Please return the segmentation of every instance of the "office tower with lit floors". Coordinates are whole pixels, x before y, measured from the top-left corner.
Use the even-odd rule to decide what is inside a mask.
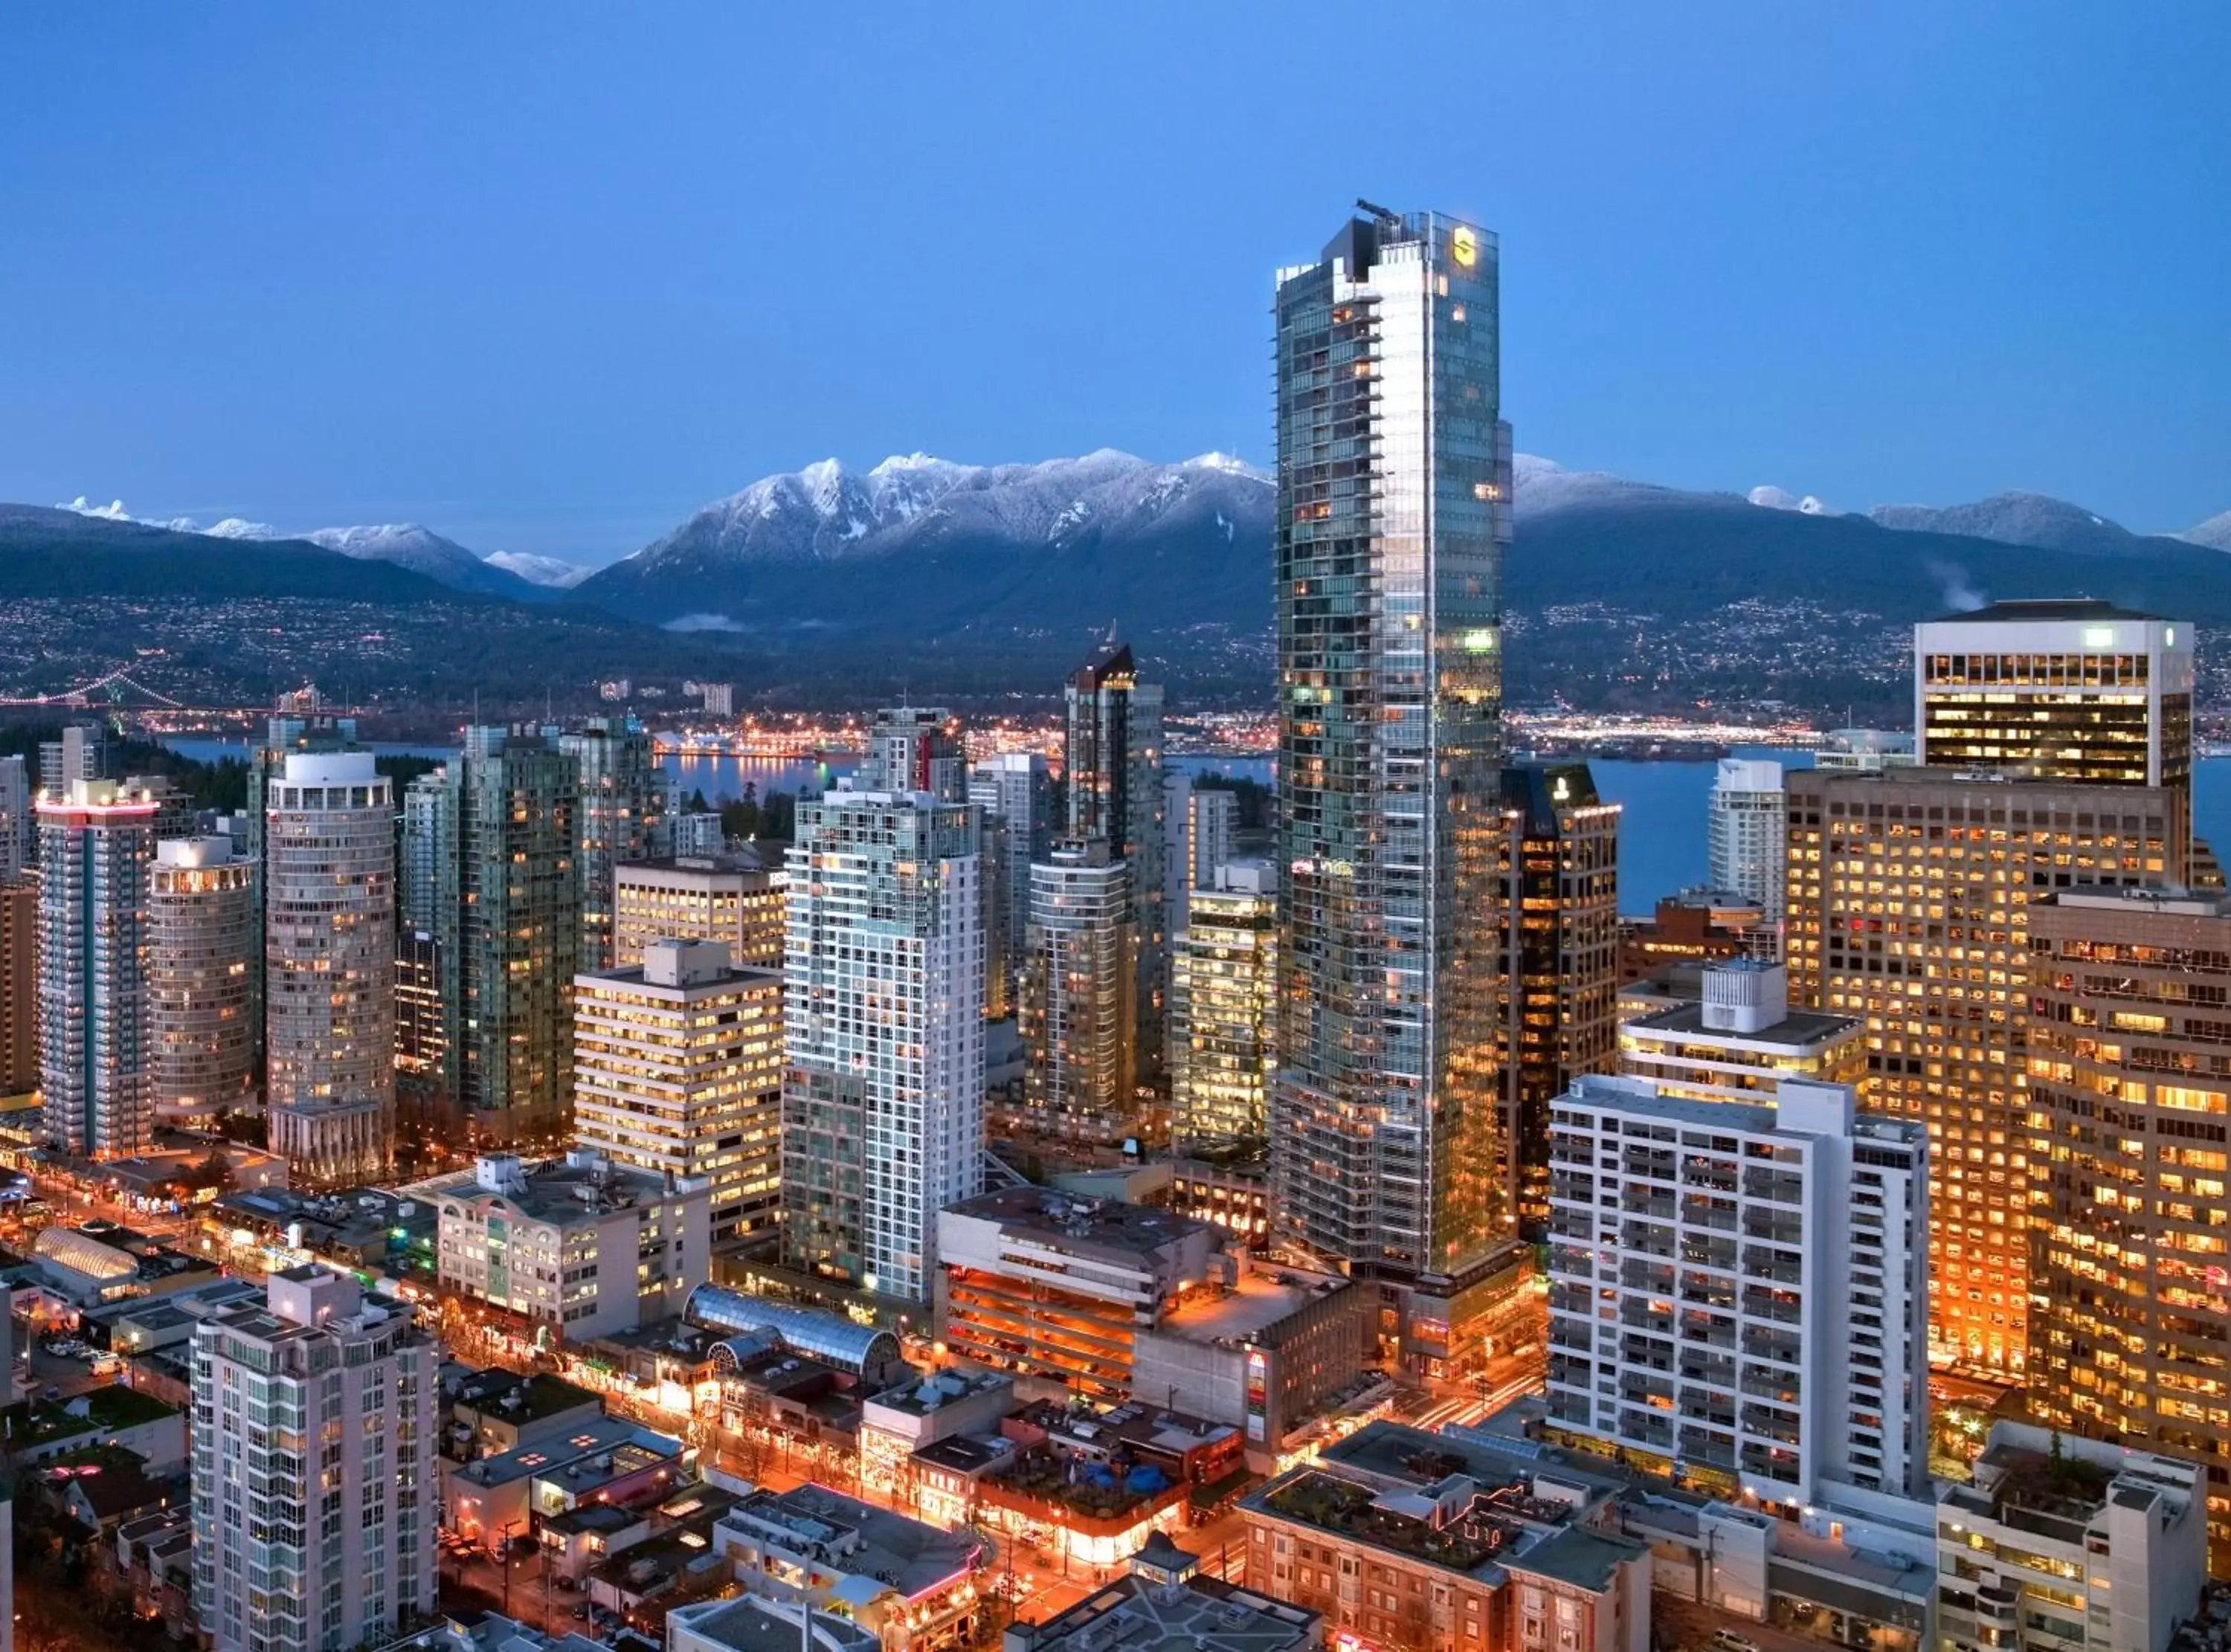
[[[1180,1145],[1263,1141],[1268,1132],[1268,1086],[1272,1066],[1277,945],[1277,873],[1268,861],[1226,861],[1216,867],[1211,881],[1190,892],[1188,927],[1174,939],[1170,1022],[1173,1142]]]
[[[1497,1131],[1500,1175],[1516,1204],[1522,1229],[1530,1237],[1541,1233],[1548,1219],[1547,1112],[1550,1102],[1582,1074],[1612,1072],[1616,1066],[1619,949],[1617,856],[1620,806],[1601,800],[1586,763],[1516,765],[1502,771],[1503,838],[1498,861],[1502,882],[1491,911],[1500,919],[1503,952],[1497,992],[1503,1114]]]
[[[1167,940],[1164,877],[1163,689],[1141,682],[1131,649],[1112,637],[1069,678],[1065,693],[1064,778],[1067,794],[1067,839],[1107,839],[1112,857],[1128,866],[1135,915],[1135,1043],[1138,1083],[1154,1086],[1162,1075]]]
[[[1136,910],[1130,866],[1112,855],[1106,839],[1057,842],[1046,861],[1031,866],[1032,911],[1018,1021],[1025,1052],[1025,1106],[1031,1125],[1047,1133],[1082,1140],[1109,1142],[1131,1133],[1135,1117],[1136,1036]]]
[[[715,1246],[750,1238],[772,1227],[776,1216],[783,1067],[782,979],[779,971],[732,966],[727,945],[721,941],[660,940],[648,944],[640,965],[579,975],[575,981],[575,1073],[577,1139],[619,1165],[709,1183],[711,1238]]]
[[[260,1042],[254,1012],[252,960],[258,950],[252,868],[226,837],[197,837],[160,841],[148,875],[147,957],[152,1107],[158,1121],[211,1129],[226,1113],[255,1109]]]
[[[128,1157],[145,1152],[152,1139],[146,1036],[146,931],[148,869],[154,856],[155,799],[120,791],[113,781],[71,780],[59,795],[42,795],[36,805],[41,846],[38,990],[42,1133],[62,1152],[88,1158]]]
[[[1499,419],[1497,248],[1486,232],[1440,215],[1368,209],[1343,225],[1316,261],[1279,271],[1275,294],[1277,493],[1274,547],[1279,681],[1280,857],[1286,867],[1277,943],[1280,1063],[1272,1085],[1271,1145],[1277,1204],[1289,1242],[1381,1286],[1402,1370],[1432,1378],[1476,1368],[1487,1353],[1482,1326],[1526,1291],[1514,1210],[1498,1175],[1496,991],[1501,759],[1498,563],[1510,533],[1510,430]]]
[[[2030,910],[2037,900],[2076,887],[2184,881],[2184,797],[2167,787],[2092,785],[1980,776],[1922,766],[1871,773],[1787,772],[1788,868],[1786,940],[1791,997],[1807,1009],[1864,1022],[1873,1108],[1924,1124],[1931,1141],[1932,1360],[1968,1376],[2005,1384],[2021,1379],[2027,1353],[2029,1166],[2027,1042],[2032,1021]]]
[[[787,873],[784,1021],[787,1060],[782,1094],[781,1175],[786,1262],[833,1285],[926,1305],[934,1275],[936,1212],[982,1190],[984,1171],[984,953],[976,810],[922,795],[838,791],[800,802]]]
[[[393,1160],[395,1099],[395,810],[391,780],[378,773],[372,753],[290,753],[265,792],[265,1025],[270,1144],[301,1184],[351,1186],[384,1179]]]
[[[2213,1575],[2231,1576],[2231,899],[2220,892],[2129,887],[2060,890],[2029,908],[2033,1016],[2027,1053],[2033,1185],[2027,1401],[2033,1416],[2057,1429],[2190,1459],[2206,1470]]]
[[[576,865],[580,881],[581,968],[592,971],[613,966],[617,958],[616,869],[623,862],[638,861],[664,854],[669,845],[670,785],[647,732],[631,718],[592,718],[560,735],[558,747],[579,765],[579,795],[576,815],[578,849]]]
[[[678,856],[621,864],[615,870],[617,926],[613,967],[639,967],[648,943],[663,939],[720,940],[728,947],[732,960],[741,966],[779,969],[782,956],[785,902],[781,874],[744,855],[712,856]]]

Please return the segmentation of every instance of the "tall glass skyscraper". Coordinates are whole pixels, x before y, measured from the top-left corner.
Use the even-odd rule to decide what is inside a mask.
[[[1284,881],[1278,937],[1279,1062],[1271,1097],[1273,1183],[1288,1241],[1387,1287],[1406,1370],[1430,1377],[1476,1366],[1491,1351],[1478,1331],[1517,1265],[1514,1213],[1497,1174],[1494,902],[1501,753],[1498,561],[1510,536],[1510,433],[1499,418],[1497,245],[1487,232],[1435,213],[1398,215],[1366,205],[1311,263],[1279,271],[1275,299],[1278,493],[1276,543]]]

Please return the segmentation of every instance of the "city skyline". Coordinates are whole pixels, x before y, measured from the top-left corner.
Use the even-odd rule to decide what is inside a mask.
[[[442,51],[329,19],[195,22],[41,16],[18,27],[37,55],[102,62],[113,111],[95,132],[67,115],[63,84],[29,86],[8,115],[23,231],[46,253],[0,277],[10,311],[46,320],[12,352],[31,417],[0,416],[0,495],[35,503],[120,497],[144,515],[245,516],[291,528],[421,519],[483,552],[520,549],[599,563],[636,550],[706,500],[833,452],[861,464],[920,448],[993,463],[1116,446],[1166,460],[1214,448],[1267,458],[1257,387],[1259,250],[1364,188],[1491,221],[1523,256],[1512,292],[1511,393],[1529,409],[1527,450],[1657,481],[1738,491],[1769,483],[1853,507],[2041,488],[2150,532],[2188,527],[2231,503],[2210,492],[2229,376],[2211,369],[2213,280],[2224,250],[2223,115],[2203,76],[2231,23],[2190,5],[2092,45],[2073,7],[1962,18],[1914,5],[1851,16],[1622,13],[1616,26],[1552,16],[1392,16],[1332,61],[1308,48],[1316,29],[1188,17],[1185,48],[1151,15],[1090,23],[1063,48],[1028,29],[940,29],[902,20],[844,42],[756,17],[748,35],[706,13],[536,34],[488,19],[452,21]],[[1352,145],[1353,177],[1297,168],[1235,198],[1214,182],[1295,141],[1360,53],[1367,72],[1413,74],[1420,131]],[[857,225],[883,253],[819,262],[753,256],[765,213],[750,190],[795,215]],[[1185,245],[1201,300],[1138,325],[1117,300],[1148,245]],[[712,91],[744,53],[804,65],[742,106]],[[1491,100],[1523,164],[1491,166],[1478,112]],[[353,115],[403,94],[439,118],[375,123]],[[973,339],[962,394],[942,323]],[[957,109],[931,89],[957,81],[982,93]],[[1685,416],[1669,420],[1655,386],[1678,383]],[[883,294],[895,261],[914,286],[896,305]],[[158,270],[136,254],[153,235],[171,248]],[[1497,78],[1505,54],[1549,72]]]

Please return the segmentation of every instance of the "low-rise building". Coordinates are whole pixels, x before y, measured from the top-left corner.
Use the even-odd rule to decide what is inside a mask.
[[[1250,1465],[1264,1473],[1274,1468],[1280,1444],[1336,1396],[1351,1388],[1376,1345],[1376,1298],[1344,1277],[1294,1267],[1244,1265],[1230,1286],[1197,1290],[1153,1327],[1138,1330],[1134,1339],[1133,1393],[1242,1429]]]
[[[1193,1288],[1231,1278],[1234,1269],[1217,1233],[1205,1223],[1167,1211],[1025,1186],[989,1191],[941,1211],[938,1218],[940,1274],[935,1316],[940,1335],[957,1358],[1097,1398],[1120,1397],[1132,1391],[1134,1340],[1139,1330],[1156,1325]]]
[[[933,1652],[972,1640],[980,1623],[977,1581],[986,1558],[982,1544],[967,1534],[945,1532],[814,1483],[786,1492],[756,1491],[728,1513],[714,1530],[717,1548],[732,1565],[734,1579],[745,1593],[826,1610],[839,1608],[879,1638],[887,1652]]]
[[[160,1476],[184,1468],[187,1462],[188,1439],[184,1410],[123,1384],[107,1384],[61,1401],[34,1401],[27,1415],[14,1427],[11,1449],[16,1462],[23,1464],[56,1462],[93,1448],[129,1451],[151,1475]]]
[[[50,1227],[42,1230],[34,1243],[34,1257],[55,1293],[82,1309],[132,1298],[167,1294],[185,1290],[217,1276],[211,1265],[113,1223],[95,1221],[75,1227]]]
[[[1322,1615],[1329,1633],[1389,1652],[1430,1652],[1478,1647],[1493,1652],[1644,1652],[1649,1646],[1650,1551],[1617,1530],[1619,1483],[1475,1442],[1380,1422],[1327,1450],[1320,1465],[1296,1468],[1241,1500],[1248,1587]]]
[[[971,1373],[953,1370],[910,1379],[865,1400],[858,1438],[861,1485],[866,1494],[895,1500],[902,1507],[914,1506],[914,1460],[918,1453],[941,1441],[967,1436],[996,1436],[1004,1419],[1015,1407],[1013,1382],[1001,1372]]]
[[[1266,1247],[1271,1231],[1269,1170],[1267,1159],[1259,1150],[1251,1146],[1236,1149],[1198,1148],[1168,1164],[1170,1177],[1166,1196],[1168,1207],[1178,1213],[1215,1225],[1227,1234],[1230,1246],[1254,1250]]]
[[[533,1440],[514,1449],[460,1464],[445,1458],[438,1463],[445,1526],[462,1537],[497,1550],[506,1539],[533,1535],[537,1521],[595,1503],[626,1507],[663,1501],[695,1476],[696,1452],[679,1440],[620,1419],[604,1417],[563,1436]]]
[[[877,1635],[846,1617],[758,1596],[696,1603],[674,1609],[667,1617],[667,1652],[881,1652],[883,1642]]]
[[[623,1169],[593,1151],[575,1148],[560,1159],[530,1166],[514,1154],[483,1154],[473,1171],[420,1183],[403,1191],[432,1200],[438,1211],[437,1264],[441,1286],[553,1329],[576,1343],[678,1313],[692,1288],[706,1281],[709,1269],[708,1184],[702,1179],[663,1177]]]
[[[604,1417],[604,1404],[597,1394],[546,1372],[522,1375],[499,1367],[443,1380],[442,1398],[449,1431],[446,1455],[468,1462],[476,1456],[501,1455],[538,1440],[570,1434]]]
[[[1950,1652],[2166,1652],[2176,1623],[2194,1613],[2207,1572],[2206,1471],[2186,1461],[2001,1421],[1975,1465],[1973,1483],[1944,1485],[1937,1501],[1937,1647]]]
[[[400,1274],[431,1259],[436,1241],[436,1211],[432,1203],[367,1186],[315,1195],[277,1185],[226,1195],[213,1203],[204,1219],[204,1229],[221,1234],[233,1249],[288,1252],[281,1265],[320,1259],[352,1268],[382,1270]]]
[[[1132,1558],[1128,1572],[1043,1623],[1012,1625],[1006,1633],[1002,1652],[1101,1652],[1114,1646],[1137,1652],[1306,1652],[1323,1644],[1322,1615],[1221,1579],[1200,1575],[1200,1559],[1157,1531]]]

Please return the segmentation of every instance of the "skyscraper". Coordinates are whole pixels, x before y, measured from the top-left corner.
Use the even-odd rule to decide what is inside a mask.
[[[786,1251],[792,1264],[837,1282],[912,1302],[927,1303],[934,1271],[936,1211],[982,1189],[984,1077],[982,913],[975,810],[917,794],[832,792],[799,803],[789,868],[784,1017],[788,1061],[783,1087],[781,1157]]]
[[[1433,213],[1400,216],[1372,208],[1342,227],[1317,261],[1279,271],[1275,300],[1278,498],[1274,545],[1279,666],[1280,853],[1286,868],[1278,945],[1281,1064],[1271,1091],[1271,1148],[1277,1201],[1288,1238],[1387,1287],[1400,1313],[1404,1368],[1425,1375],[1470,1366],[1483,1352],[1470,1333],[1507,1276],[1516,1228],[1497,1173],[1495,890],[1501,755],[1498,565],[1509,532],[1510,436],[1499,416],[1496,243],[1484,231]]]
[[[36,804],[41,836],[39,1000],[43,1133],[66,1153],[100,1158],[130,1156],[145,1151],[152,1137],[146,1053],[146,908],[157,803],[152,797],[121,792],[113,782],[77,779]]]
[[[997,955],[1004,961],[1009,978],[1006,992],[1011,1003],[1019,998],[1019,977],[1027,951],[1030,895],[1029,867],[1046,856],[1057,833],[1052,782],[1047,760],[1038,753],[998,753],[978,763],[971,771],[968,800],[1000,823],[996,842],[998,861],[989,882],[993,886],[993,921],[1004,931]]]
[[[378,773],[371,753],[289,753],[264,791],[265,1017],[270,1143],[300,1180],[338,1185],[378,1180],[392,1162],[395,1103],[395,813],[391,780]]]
[[[1057,842],[1046,861],[1031,866],[1032,907],[1019,1025],[1025,1048],[1025,1103],[1034,1124],[1047,1133],[1091,1140],[1113,1140],[1129,1131],[1135,1113],[1136,905],[1129,866],[1112,857],[1105,839]]]
[[[64,726],[56,740],[42,742],[39,748],[39,789],[52,797],[66,797],[75,781],[103,778],[105,739],[99,725],[76,723]]]
[[[1210,882],[1193,890],[1189,925],[1174,941],[1170,1030],[1173,1140],[1187,1145],[1263,1139],[1268,1131],[1267,1088],[1271,1074],[1277,937],[1277,874],[1270,862],[1226,861],[1215,868]]]
[[[413,1323],[411,1307],[366,1302],[354,1277],[314,1263],[270,1275],[267,1305],[246,1306],[197,1320],[192,1330],[192,1510],[195,1610],[201,1633],[218,1652],[316,1652],[389,1642],[403,1623],[432,1611],[436,1592],[436,1529],[440,1512],[435,1461],[439,1344]]]
[[[40,963],[39,946],[40,891],[36,879],[0,880],[0,1096],[28,1095],[40,1084]]]
[[[636,719],[594,718],[559,736],[559,749],[579,764],[580,792],[576,818],[578,845],[577,868],[580,881],[581,965],[590,971],[610,967],[616,962],[616,867],[624,862],[642,861],[664,853],[669,844],[669,785],[649,736]]]
[[[555,1139],[564,1133],[572,1106],[572,984],[581,954],[580,882],[575,865],[581,783],[579,761],[537,732],[479,726],[465,730],[462,750],[442,769],[415,782],[405,801],[404,861],[411,878],[430,881],[430,899],[409,900],[407,920],[434,936],[443,974],[445,1089],[470,1127],[501,1143]]]
[[[1165,915],[1173,947],[1188,922],[1191,890],[1213,887],[1215,868],[1235,857],[1238,811],[1237,794],[1226,789],[1196,785],[1184,771],[1171,768],[1165,772]]]
[[[904,707],[878,710],[871,724],[855,784],[859,791],[926,794],[940,802],[967,802],[968,771],[959,719],[945,708]]]
[[[1067,838],[1079,842],[1105,838],[1112,857],[1129,867],[1136,930],[1135,1006],[1138,1080],[1144,1085],[1157,1081],[1164,1058],[1167,929],[1164,899],[1163,693],[1160,687],[1140,683],[1130,648],[1111,640],[1070,676],[1067,687],[1064,775],[1067,790]]]
[[[2158,887],[2075,887],[2055,892],[2029,907],[2034,1015],[2027,1044],[2029,1149],[2035,1194],[2030,1215],[2030,1353],[2026,1384],[2032,1415],[2056,1428],[2187,1457],[2208,1470],[2214,1574],[2231,1573],[2231,1280],[2227,1281],[2227,1187],[2231,1187],[2231,896]]]
[[[2022,1373],[2027,1350],[2029,1203],[2027,1037],[2032,1016],[2030,909],[2042,897],[2076,885],[2180,882],[2185,878],[2182,798],[2168,789],[1982,778],[1922,767],[1837,774],[1793,769],[1785,775],[1789,867],[1786,937],[1791,996],[1809,1009],[1864,1019],[1875,1108],[1924,1123],[1931,1140],[1932,1355],[1970,1374],[2005,1381]]]
[[[360,752],[355,719],[284,713],[267,719],[264,742],[249,754],[246,795],[246,852],[255,881],[255,907],[260,915],[266,907],[266,799],[268,788],[281,776],[289,754],[331,754]],[[258,1005],[262,1002],[265,930],[259,925],[251,970]]]
[[[1756,904],[1769,926],[1778,926],[1783,915],[1786,869],[1784,840],[1785,819],[1782,765],[1771,760],[1730,758],[1719,760],[1708,806],[1708,880],[1713,889],[1732,893]]]
[[[0,884],[13,880],[37,863],[36,823],[31,807],[32,791],[25,759],[22,755],[0,756]]]
[[[1586,763],[1514,765],[1502,772],[1503,841],[1498,859],[1502,881],[1491,909],[1500,917],[1503,947],[1497,994],[1503,1114],[1497,1131],[1500,1173],[1529,1236],[1538,1234],[1548,1218],[1548,1108],[1581,1074],[1610,1073],[1616,1066],[1619,942],[1617,856],[1620,806],[1601,801]]]
[[[578,1139],[619,1165],[709,1182],[711,1237],[715,1244],[751,1236],[773,1224],[777,1202],[783,1067],[782,978],[779,971],[733,967],[723,941],[664,939],[648,943],[640,965],[581,974],[575,981],[575,1081]]]
[[[146,931],[151,1105],[158,1120],[210,1126],[226,1113],[255,1108],[258,1045],[250,963],[257,950],[252,868],[223,836],[159,841],[150,872]]]

